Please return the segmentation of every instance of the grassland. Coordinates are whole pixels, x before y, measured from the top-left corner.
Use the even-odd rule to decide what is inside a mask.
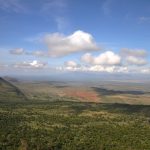
[[[114,89],[95,86],[73,86],[69,84],[49,82],[50,83],[16,82],[11,86],[5,82],[6,85],[1,88],[5,94],[5,98],[0,99],[0,149],[5,150],[150,150],[150,106],[147,101],[140,101],[140,98],[149,96],[149,90],[140,90],[140,85],[137,89],[123,90],[123,88],[119,90],[116,88]],[[78,88],[82,94],[85,92],[95,93],[98,98],[98,101],[93,101],[87,98],[83,101],[79,94],[69,95],[65,90],[70,87],[71,90],[77,91]],[[126,96],[124,101],[120,101],[115,97]],[[11,91],[13,91],[15,96],[10,98]],[[132,97],[136,98],[132,102],[128,99]],[[13,89],[7,91],[8,87]],[[17,87],[17,91],[13,90]],[[133,104],[136,99],[137,101]],[[117,101],[120,103],[115,103]],[[7,99],[8,96],[9,102]]]
[[[74,82],[76,83],[70,82],[57,82],[51,81],[43,82],[38,81],[34,82],[17,82],[13,83],[30,99],[35,100],[33,99],[46,100],[51,100],[51,97],[57,97],[61,99],[67,99],[65,98],[75,101],[87,102],[106,103],[117,103],[143,105],[150,105],[150,84],[144,83],[130,83],[114,82],[110,82],[90,83],[86,83]]]

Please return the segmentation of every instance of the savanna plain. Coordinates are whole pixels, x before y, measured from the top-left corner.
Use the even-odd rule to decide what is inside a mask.
[[[22,80],[8,77],[0,78],[0,150],[150,150],[150,83],[145,82],[143,83],[136,82],[106,81],[95,82],[51,81],[52,80],[44,81],[40,81]]]

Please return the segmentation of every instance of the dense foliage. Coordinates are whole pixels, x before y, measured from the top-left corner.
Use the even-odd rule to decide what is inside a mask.
[[[117,104],[106,104],[86,103],[63,101],[59,101],[54,98],[53,101],[41,101],[7,102],[0,102],[0,149],[3,150],[71,150],[150,150],[150,106],[129,105]]]

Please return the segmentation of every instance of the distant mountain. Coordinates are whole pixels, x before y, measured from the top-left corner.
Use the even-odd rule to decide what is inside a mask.
[[[0,102],[6,101],[13,102],[19,101],[23,101],[27,100],[27,99],[23,92],[14,85],[8,81],[0,77]]]

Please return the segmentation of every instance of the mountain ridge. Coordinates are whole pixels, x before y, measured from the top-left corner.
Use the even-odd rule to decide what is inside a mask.
[[[27,100],[27,98],[23,92],[17,87],[12,83],[5,79],[1,77],[0,78],[0,101],[16,101],[16,100],[18,101]]]

